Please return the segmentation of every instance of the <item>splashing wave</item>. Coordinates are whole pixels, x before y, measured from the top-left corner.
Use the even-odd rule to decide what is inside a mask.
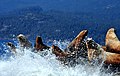
[[[100,71],[101,67],[102,66],[96,66],[92,67],[88,65],[78,65],[75,67],[67,67],[63,65],[57,60],[56,59],[55,55],[52,54],[51,51],[45,50],[47,53],[48,54],[43,57],[43,55],[38,54],[31,52],[31,49],[24,49],[24,54],[23,52],[19,52],[19,55],[14,56],[10,56],[10,58],[6,60],[0,60],[0,76],[112,76],[112,74],[103,72]],[[57,41],[54,43],[56,44],[63,47],[63,44],[68,44],[67,40],[66,42],[62,42],[62,45],[61,42]],[[18,47],[17,51],[21,51]],[[3,50],[5,50],[4,48]]]

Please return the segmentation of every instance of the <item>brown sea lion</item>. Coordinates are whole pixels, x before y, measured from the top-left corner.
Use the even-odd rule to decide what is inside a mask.
[[[79,64],[84,64],[84,62],[85,62],[83,58],[80,58],[80,56],[78,56],[78,52],[77,51],[71,52],[67,52],[63,51],[57,46],[53,45],[52,48],[52,53],[56,55],[57,58],[56,59],[60,61],[61,64],[66,65],[69,67],[73,67]],[[86,60],[86,59],[85,58],[85,60]]]
[[[104,61],[104,63],[109,64],[116,64],[114,65],[119,64],[120,64],[120,54],[103,51],[105,50],[97,44],[97,43],[92,40],[89,40],[85,43],[87,44],[88,54],[88,58],[90,61],[95,60],[97,59],[101,64],[101,61]],[[94,47],[94,45],[95,45],[95,46]]]
[[[75,66],[79,64],[80,64],[84,65],[87,60],[88,60],[87,57],[87,49],[86,45],[85,40],[84,40],[88,33],[88,31],[86,30],[84,30],[80,32],[77,36],[67,47],[64,51],[68,53],[67,56],[64,57],[60,59],[65,65],[74,67]]]
[[[106,35],[106,40],[105,44],[106,42],[107,51],[115,53],[120,53],[120,42],[118,38],[115,33],[115,29],[114,28],[110,28],[112,29],[109,29]]]
[[[87,51],[86,44],[84,38],[87,36],[88,32],[87,30],[82,30],[84,31],[81,31],[73,41],[69,44],[65,50],[65,51],[74,52],[76,51],[76,56],[79,57],[80,56],[86,58],[87,56]]]
[[[64,57],[68,55],[68,53],[62,51],[58,46],[52,45],[52,53],[56,55],[56,57]]]
[[[107,51],[107,47],[106,46],[102,46],[102,49],[105,51]]]
[[[105,63],[108,64],[120,64],[120,54],[115,53],[107,52],[104,51],[105,59]]]
[[[10,42],[6,43],[7,47],[8,46],[12,53],[15,53],[13,54],[17,53],[16,50],[16,48],[14,44]]]
[[[19,34],[17,37],[17,38],[19,42],[21,47],[31,48],[32,46],[31,42],[22,34]]]
[[[37,49],[37,53],[39,51],[43,51],[45,49],[49,49],[50,47],[44,44],[43,45],[42,38],[38,36],[37,35],[36,40],[34,47],[36,51]]]
[[[79,48],[80,44],[85,37],[87,36],[88,32],[87,30],[82,30],[84,31],[81,31],[73,41],[67,46],[67,50],[73,51],[77,51]]]
[[[64,52],[61,51],[58,47],[54,47],[54,46],[51,48],[56,48],[59,50],[55,50],[55,54],[56,52],[58,56],[59,55],[60,55],[59,60],[64,64],[68,66],[72,66],[72,67],[77,65],[80,64],[84,64],[85,61],[86,63],[87,57],[87,49],[86,44],[84,39],[87,35],[88,31],[86,30],[84,30],[80,32],[77,36],[67,47],[64,51]],[[57,51],[62,52],[62,54],[60,53],[58,53],[59,52]]]
[[[99,61],[101,63],[102,62],[101,59],[100,55],[102,55],[102,51],[103,51],[101,48],[94,40],[90,39],[91,40],[87,40],[86,43],[88,53],[86,54],[88,54],[88,58],[90,62],[97,61]]]

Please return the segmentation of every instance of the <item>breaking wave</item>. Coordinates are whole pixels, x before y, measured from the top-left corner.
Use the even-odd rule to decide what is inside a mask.
[[[24,49],[24,51],[23,53],[19,47],[18,45],[17,48],[18,46],[17,50],[19,53],[15,56],[14,56],[10,54],[7,53],[10,53],[8,49],[6,47],[4,43],[0,43],[2,44],[0,48],[1,48],[0,50],[3,51],[8,52],[6,53],[5,54],[1,56],[0,65],[0,76],[112,76],[112,73],[107,73],[103,71],[101,71],[101,65],[97,66],[82,65],[80,64],[75,67],[68,67],[63,65],[57,60],[56,59],[55,55],[54,55],[50,52],[52,51],[46,50],[43,52],[38,54],[36,53],[31,52],[31,49]],[[59,46],[60,48],[64,49],[64,45],[65,46],[70,42],[66,41],[53,41],[54,44]]]

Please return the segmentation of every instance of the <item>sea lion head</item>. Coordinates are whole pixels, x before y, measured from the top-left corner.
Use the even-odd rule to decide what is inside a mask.
[[[49,49],[50,47],[46,45],[42,42],[42,38],[39,36],[37,36],[36,39],[34,46],[34,48],[38,51],[36,52],[43,51],[45,50],[43,49]]]
[[[21,34],[17,36],[19,42],[21,43],[25,43],[27,40],[27,38],[22,34]]]
[[[7,45],[8,46],[12,48],[15,48],[14,44],[10,42],[6,43]]]
[[[85,38],[83,37],[87,36],[88,32],[88,30],[84,30],[82,31],[78,34],[76,38],[80,37],[78,38]]]
[[[67,53],[63,52],[58,46],[52,45],[52,53],[56,55],[56,57],[63,57],[67,56]]]
[[[10,42],[6,43],[6,44],[9,48],[11,51],[12,52],[16,53],[16,48],[14,44]]]
[[[36,44],[43,44],[42,39],[40,36],[37,36],[36,39]]]
[[[52,45],[52,52],[56,55],[60,54],[62,52],[60,48],[54,45]]]
[[[114,28],[110,28],[107,32],[106,37],[106,45],[110,43],[109,42],[113,40],[114,41],[119,41],[119,40],[115,33],[115,29]]]
[[[105,42],[107,49],[107,51],[115,53],[120,53],[120,42],[116,34],[115,35],[115,30],[116,29],[113,28],[109,29],[106,35],[106,42]]]
[[[31,47],[32,45],[28,40],[25,35],[21,34],[20,33],[17,37],[18,40],[20,44],[20,46],[25,47]]]
[[[84,30],[80,32],[73,41],[69,44],[65,50],[66,51],[71,51],[69,52],[78,51],[79,50],[82,44],[84,44],[84,39],[87,35],[88,34],[88,30]],[[85,46],[87,45],[82,45]],[[83,41],[83,42],[82,43],[82,41]]]

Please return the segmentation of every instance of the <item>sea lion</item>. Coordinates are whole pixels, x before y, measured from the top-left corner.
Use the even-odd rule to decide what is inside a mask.
[[[10,51],[14,54],[17,53],[16,50],[16,48],[14,44],[10,42],[9,42],[5,44],[9,47]]]
[[[86,44],[84,39],[87,35],[88,34],[88,30],[84,30],[82,31],[81,31],[73,41],[69,44],[65,50],[66,51],[72,52],[77,51],[76,53],[77,55],[75,56],[79,57],[80,56],[86,58],[87,56],[87,51]]]
[[[107,51],[115,53],[120,53],[120,42],[118,38],[115,33],[115,29],[114,28],[110,28],[112,29],[109,29],[106,35],[106,40],[105,44],[106,42]]]
[[[86,30],[82,30],[84,31],[81,31],[73,41],[68,45],[66,50],[68,50],[72,52],[73,51],[77,51],[79,48],[80,44],[85,37],[86,35],[87,37],[88,31]]]
[[[87,40],[86,44],[87,44],[88,53],[88,57],[89,61],[96,60],[97,59],[101,64],[102,60],[105,64],[114,64],[112,65],[120,64],[120,54],[103,51],[105,50],[98,44],[94,41],[92,40]],[[94,45],[95,45],[95,46],[94,47]]]
[[[67,52],[61,50],[58,46],[52,45],[52,53],[56,55],[57,59],[58,60],[63,64],[69,66],[69,67],[73,67],[79,64],[84,64],[86,61],[85,62],[86,58],[82,58],[79,54],[79,51]]]
[[[24,36],[26,35],[20,34],[17,36],[17,38],[21,47],[27,48],[31,48],[32,47],[32,43]]]
[[[44,44],[43,45],[42,39],[39,35],[38,37],[37,35],[36,40],[34,47],[37,52],[39,51],[43,51],[45,49],[49,49],[50,47]]]
[[[86,45],[85,40],[84,40],[87,35],[88,31],[86,30],[82,30],[84,31],[81,31],[73,41],[68,45],[66,49],[64,49],[65,56],[63,53],[61,58],[60,56],[59,59],[59,60],[64,64],[68,66],[73,67],[79,64],[84,64],[86,62],[87,58],[87,49]],[[59,52],[58,54],[60,54]]]
[[[107,64],[120,64],[120,54],[108,52],[103,51],[105,52],[103,53],[107,56],[105,56],[106,58],[104,62]]]
[[[64,57],[68,55],[68,53],[62,51],[58,46],[52,45],[52,53],[56,55],[56,57]]]
[[[101,63],[101,59],[102,51],[103,51],[99,45],[93,40],[92,39],[88,39],[86,42],[87,49],[88,53],[86,54],[88,54],[88,58],[90,62],[96,62],[96,61],[100,63]]]

